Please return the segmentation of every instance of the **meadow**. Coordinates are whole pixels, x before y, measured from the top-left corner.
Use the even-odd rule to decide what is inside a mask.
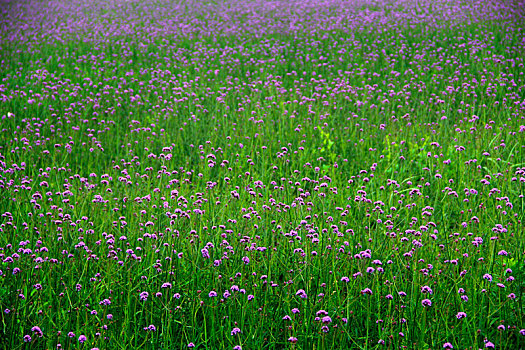
[[[525,349],[525,26],[524,1],[374,0],[204,0],[200,1],[120,0],[1,0],[0,13],[0,349]]]

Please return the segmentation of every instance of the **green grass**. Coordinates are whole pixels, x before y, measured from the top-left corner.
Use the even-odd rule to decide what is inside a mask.
[[[350,8],[346,18],[341,4],[290,7],[304,28],[295,32],[276,25],[290,19],[269,3],[209,3],[210,14],[197,4],[151,3],[122,2],[100,8],[90,3],[56,4],[44,9],[26,2],[1,5],[2,14],[13,14],[1,26],[38,28],[39,39],[9,41],[6,32],[0,36],[0,213],[0,349],[82,349],[180,349],[192,343],[199,349],[335,349],[441,349],[446,342],[457,348],[483,348],[489,340],[499,349],[525,348],[525,305],[524,214],[525,206],[523,12],[515,4],[513,18],[497,19],[495,10],[460,6],[447,15],[448,5],[367,3]],[[46,26],[56,13],[64,13],[57,23],[86,19],[85,28],[100,28],[96,36],[80,35],[82,28],[60,29],[59,41]],[[181,22],[196,30],[186,35],[169,32],[171,13],[174,29]],[[206,35],[210,25],[237,25],[231,34],[219,31]],[[134,34],[111,32],[127,25],[135,24]],[[257,6],[261,27],[255,26],[251,6]],[[365,12],[381,14],[371,22],[364,21]],[[345,19],[338,26],[320,15]],[[31,330],[37,325],[44,332],[41,338]],[[423,307],[422,299],[429,299],[433,306]],[[425,285],[432,289],[432,294],[420,292]],[[394,14],[409,15],[409,23]],[[502,17],[511,11],[498,9]],[[308,297],[296,295],[302,289]]]

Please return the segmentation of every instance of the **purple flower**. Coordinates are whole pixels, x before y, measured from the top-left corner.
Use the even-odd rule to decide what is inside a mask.
[[[141,301],[147,301],[149,294],[148,292],[141,292],[139,296]]]
[[[364,289],[360,292],[363,294],[365,294],[372,295],[373,293],[371,289],[367,288]]]
[[[328,316],[326,316],[321,319],[322,323],[331,323],[332,321],[332,319]]]
[[[465,312],[458,312],[456,316],[457,319],[461,319],[466,317],[467,316]]]
[[[485,348],[490,348],[494,349],[495,347],[495,346],[492,342],[488,341],[485,343]]]
[[[32,339],[30,335],[25,335],[23,338],[24,342],[31,342]]]
[[[211,291],[210,290],[209,295],[210,298],[218,296],[216,295],[218,294],[214,291]]]
[[[87,339],[85,335],[81,335],[78,337],[78,341],[81,343],[84,343]]]
[[[298,340],[297,338],[292,336],[293,337],[289,337],[288,340],[290,342],[295,344]]]
[[[307,294],[306,293],[303,289],[299,289],[296,293],[296,296],[300,296],[301,298],[305,299],[307,298]]]
[[[424,293],[432,294],[433,293],[432,289],[428,286],[424,286],[421,288],[421,292]]]
[[[427,299],[423,299],[422,302],[423,307],[430,307],[432,304],[431,300]]]
[[[443,346],[444,349],[449,349],[447,350],[453,349],[453,345],[452,344],[447,342],[448,343],[444,343]]]
[[[242,331],[238,328],[236,327],[232,329],[231,334],[233,336],[241,332]]]
[[[31,330],[35,335],[39,337],[43,337],[43,333],[41,329],[37,326],[33,326]]]
[[[186,346],[189,348],[194,348],[195,346],[195,344],[191,342]]]

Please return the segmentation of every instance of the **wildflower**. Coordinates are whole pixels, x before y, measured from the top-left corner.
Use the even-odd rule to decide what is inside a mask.
[[[301,298],[305,299],[307,298],[307,294],[306,293],[303,289],[299,289],[296,293],[296,296],[300,296]]]
[[[282,319],[285,320],[289,320],[287,321],[291,320],[291,317],[289,315],[285,315]]]
[[[432,304],[431,300],[427,299],[423,299],[422,301],[422,305],[425,307],[430,307]]]
[[[218,294],[214,291],[210,291],[209,296],[210,298],[218,296],[216,295]]]
[[[293,314],[299,314],[300,312],[301,311],[297,308],[295,308],[291,310]]]
[[[345,282],[348,283],[349,282],[349,278],[345,276],[341,278],[341,282]]]
[[[242,350],[242,349],[241,345],[237,345],[233,347],[233,350]]]
[[[428,286],[424,286],[421,288],[421,292],[424,293],[432,294],[433,293],[432,289]]]
[[[367,294],[372,295],[373,293],[371,289],[367,288],[364,289],[360,292],[363,294]]]
[[[232,329],[231,334],[233,336],[241,332],[242,331],[238,328],[236,327]]]
[[[322,325],[321,330],[325,333],[329,332],[329,327],[327,326],[323,326]]]
[[[87,339],[85,335],[81,335],[78,337],[78,341],[81,343],[84,343]]]
[[[452,344],[447,342],[448,343],[444,343],[443,346],[443,348],[448,350],[453,349],[453,345]]]
[[[299,340],[295,337],[292,336],[288,338],[288,341],[294,344]]]
[[[31,330],[35,335],[39,337],[43,337],[43,333],[41,329],[37,326],[33,326]]]
[[[332,321],[332,319],[328,316],[324,316],[326,317],[323,317],[321,321],[324,323],[331,323]]]
[[[24,341],[25,342],[31,342],[32,339],[30,335],[26,335],[23,337]]]
[[[458,312],[456,316],[457,319],[461,319],[466,317],[467,316],[465,312]]]
[[[495,347],[495,346],[492,342],[488,341],[485,343],[485,348],[489,348],[494,349]]]
[[[195,344],[191,342],[186,346],[189,348],[194,348],[195,346]]]
[[[149,294],[148,292],[141,292],[139,296],[141,301],[147,301]]]

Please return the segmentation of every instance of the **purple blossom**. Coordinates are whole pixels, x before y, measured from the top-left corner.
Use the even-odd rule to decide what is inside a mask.
[[[461,319],[466,317],[467,316],[465,312],[458,312],[456,316],[457,319]]]

